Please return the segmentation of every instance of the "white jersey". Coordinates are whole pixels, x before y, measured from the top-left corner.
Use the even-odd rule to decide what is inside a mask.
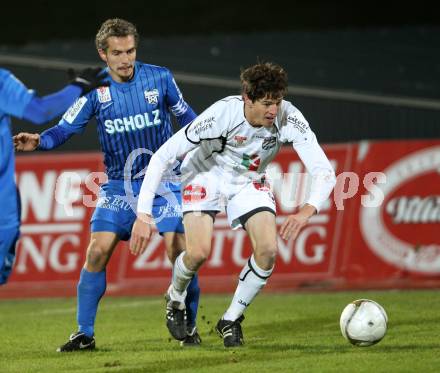
[[[273,126],[269,128],[252,126],[246,119],[244,113],[244,102],[241,96],[229,96],[215,103],[201,114],[191,123],[172,136],[152,157],[145,176],[138,202],[138,211],[150,214],[155,193],[161,177],[165,170],[172,168],[177,159],[183,159],[181,168],[182,176],[215,170],[216,175],[220,174],[235,179],[240,177],[258,179],[264,174],[267,166],[274,158],[278,152],[282,143],[291,142],[313,180],[308,202],[318,210],[328,197],[335,184],[335,178],[333,169],[305,118],[298,109],[289,102],[283,100],[280,106]]]

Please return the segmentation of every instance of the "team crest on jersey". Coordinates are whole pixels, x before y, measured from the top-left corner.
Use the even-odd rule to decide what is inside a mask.
[[[110,102],[111,100],[110,88],[108,87],[100,87],[97,89],[98,99],[100,103],[103,103]]]
[[[154,89],[149,91],[144,91],[144,94],[145,98],[149,104],[158,104],[159,92],[157,89]]]
[[[270,136],[265,138],[262,144],[262,148],[265,150],[268,150],[276,146],[277,140],[277,138],[273,136]]]

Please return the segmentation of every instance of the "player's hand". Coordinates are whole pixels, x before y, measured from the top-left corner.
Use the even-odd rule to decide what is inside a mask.
[[[13,139],[14,147],[16,151],[33,151],[39,146],[40,142],[40,135],[38,134],[34,134],[22,132],[14,136]]]
[[[71,84],[79,86],[82,90],[83,95],[87,93],[96,88],[109,85],[109,82],[104,80],[107,78],[108,74],[107,72],[103,71],[103,69],[99,67],[93,68],[86,68],[79,72],[75,72],[73,69],[69,69],[68,72],[70,83]]]
[[[291,239],[295,240],[301,230],[308,222],[311,216],[316,213],[316,208],[310,205],[306,204],[295,214],[289,215],[286,219],[282,224],[279,232],[282,239],[287,240]]]
[[[154,220],[151,216],[147,214],[143,214],[139,213],[137,218],[133,226],[131,234],[130,245],[129,247],[132,254],[137,255],[142,254],[146,249],[152,235]]]

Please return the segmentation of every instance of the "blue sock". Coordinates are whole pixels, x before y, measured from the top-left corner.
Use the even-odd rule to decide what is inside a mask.
[[[90,337],[94,335],[94,324],[99,301],[105,292],[106,288],[106,274],[105,270],[101,272],[88,272],[84,267],[81,271],[80,278],[77,288],[77,320],[79,328],[79,331],[84,333]]]
[[[198,276],[199,275],[195,274],[192,279],[188,286],[186,299],[185,301],[187,313],[187,324],[190,328],[196,325],[196,320],[198,308],[200,292],[198,281]]]

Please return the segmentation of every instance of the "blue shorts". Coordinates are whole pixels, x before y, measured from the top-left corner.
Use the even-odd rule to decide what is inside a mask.
[[[0,229],[0,285],[5,284],[10,276],[15,258],[16,250],[16,243],[19,237],[19,227],[7,229]]]
[[[130,239],[131,231],[133,225],[136,218],[137,198],[141,187],[142,181],[133,181],[124,183],[124,180],[110,180],[108,183],[101,185],[97,205],[91,219],[91,232],[98,232],[107,231],[116,233],[120,239],[125,241]],[[161,182],[153,204],[153,214],[156,226],[160,234],[170,232],[185,233],[182,222],[181,199],[180,183]]]

